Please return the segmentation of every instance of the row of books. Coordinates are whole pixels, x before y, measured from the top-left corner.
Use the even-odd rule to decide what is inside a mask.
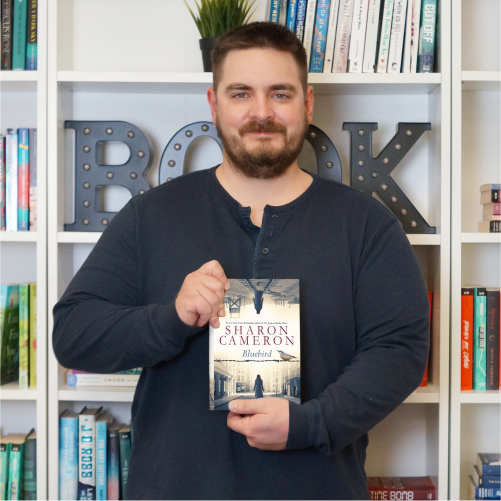
[[[59,500],[111,500],[126,499],[125,492],[127,482],[129,467],[131,444],[133,433],[131,426],[114,422],[113,418],[101,408],[91,409],[84,407],[79,414],[66,410],[60,416],[59,469]]]
[[[437,0],[271,0],[269,20],[286,26],[296,34],[303,44],[307,53],[309,73],[415,73],[434,72],[434,61],[437,14]]]
[[[37,367],[36,361],[37,317],[37,287],[35,283],[30,284],[8,285],[0,285],[0,376],[2,385],[13,382],[18,381],[20,389],[35,388]]]
[[[37,129],[20,128],[16,129],[7,129],[5,136],[0,135],[0,231],[36,231],[37,227]]]
[[[429,476],[421,477],[367,477],[367,483],[371,500],[437,500],[437,495],[436,488]]]
[[[33,500],[37,499],[36,460],[36,433],[33,428],[28,434],[18,433],[11,433],[0,438],[0,500]]]
[[[500,290],[482,287],[464,286],[461,290],[461,391],[476,390],[499,390],[501,385],[500,362]]]
[[[473,474],[469,476],[469,491],[470,499],[501,499],[501,486],[500,453],[477,453],[477,464],[473,466]]]
[[[37,70],[37,0],[1,0],[1,70]]]
[[[501,233],[501,184],[485,184],[480,187],[480,203],[482,206],[482,216],[483,220],[479,223],[479,232],[494,233]]]
[[[69,370],[66,374],[66,382],[67,386],[88,386],[111,387],[115,386],[128,387],[136,387],[141,373],[141,368],[134,369],[108,374],[99,374],[86,372],[73,369]]]

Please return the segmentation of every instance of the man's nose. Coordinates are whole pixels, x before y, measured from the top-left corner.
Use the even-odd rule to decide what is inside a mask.
[[[272,103],[267,95],[260,94],[256,94],[253,99],[251,104],[250,117],[259,121],[264,122],[274,119],[274,113]]]

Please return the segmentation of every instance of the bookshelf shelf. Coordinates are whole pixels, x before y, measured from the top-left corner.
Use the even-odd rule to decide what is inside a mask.
[[[461,243],[501,243],[501,234],[491,233],[462,233],[461,238]]]
[[[497,71],[462,71],[462,91],[499,91],[501,87],[501,72]]]
[[[22,71],[4,70],[0,70],[0,82],[36,82],[38,79],[38,71]]]
[[[428,385],[427,387],[421,387],[415,390],[404,402],[406,404],[438,403],[440,402],[440,392],[437,388],[432,385]]]
[[[37,232],[10,232],[2,231],[0,234],[0,242],[37,242]]]
[[[474,391],[461,391],[461,404],[501,404],[501,392],[498,390],[494,390],[478,391],[472,390]]]
[[[58,401],[81,401],[104,402],[132,402],[135,391],[135,387],[69,387],[66,385],[60,387],[58,393]]]
[[[20,389],[18,382],[13,382],[0,386],[0,400],[37,400],[38,393],[36,388]]]

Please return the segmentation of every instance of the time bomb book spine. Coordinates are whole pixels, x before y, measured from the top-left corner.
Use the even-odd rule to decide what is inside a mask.
[[[226,292],[224,300],[226,315],[219,318],[220,327],[215,329],[210,325],[209,351],[210,410],[229,410],[228,406],[229,402],[236,399],[280,398],[301,404],[300,308],[299,287],[299,279],[229,279],[230,287]]]

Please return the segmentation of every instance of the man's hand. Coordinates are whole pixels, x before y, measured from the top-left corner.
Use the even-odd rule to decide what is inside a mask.
[[[250,446],[263,450],[271,450],[276,451],[283,450],[287,442],[289,427],[289,401],[285,399],[271,397],[252,400],[234,400],[229,403],[229,407],[230,411],[227,419],[227,425],[233,430],[246,436]]]
[[[225,292],[231,287],[221,266],[218,261],[214,260],[205,264],[200,268],[186,277],[178,294],[175,303],[177,312],[181,320],[186,324],[192,326],[196,325],[200,327],[206,324],[207,320],[214,328],[219,328],[219,316],[225,316],[224,300]]]

